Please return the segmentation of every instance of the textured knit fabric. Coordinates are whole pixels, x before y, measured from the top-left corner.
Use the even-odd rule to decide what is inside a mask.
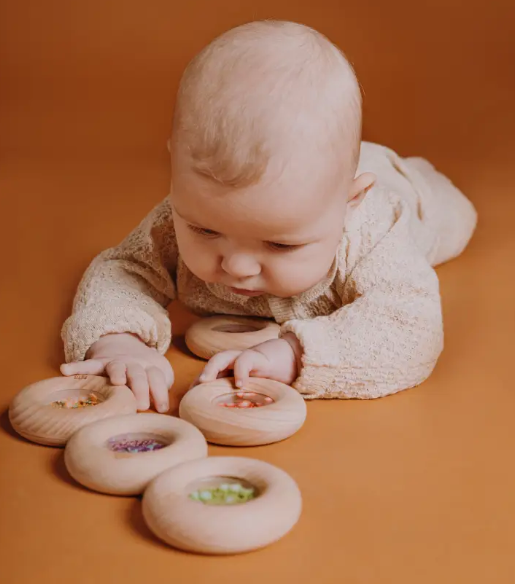
[[[326,279],[299,296],[285,299],[266,295],[250,298],[234,294],[222,285],[204,283],[191,273],[182,260],[177,247],[169,198],[158,205],[122,243],[101,253],[91,264],[80,283],[70,318],[64,324],[62,332],[67,362],[84,359],[89,347],[102,336],[109,333],[132,332],[164,355],[171,341],[171,325],[166,307],[172,299],[178,299],[197,314],[249,315],[270,318],[282,325],[282,333],[293,332],[303,347],[302,367],[294,386],[306,398],[376,398],[418,385],[430,375],[443,348],[443,328],[438,279],[433,267],[460,254],[472,236],[477,218],[473,206],[449,180],[422,158],[402,158],[386,147],[363,141],[358,172],[374,172],[378,179],[347,223],[332,267]]]

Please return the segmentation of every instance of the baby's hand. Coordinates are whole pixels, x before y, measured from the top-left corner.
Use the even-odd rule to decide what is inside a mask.
[[[87,354],[87,360],[69,363],[61,366],[62,375],[69,376],[80,374],[100,375],[105,374],[113,385],[126,385],[131,388],[137,400],[139,411],[149,410],[151,394],[157,412],[165,412],[170,408],[168,392],[174,381],[174,373],[169,361],[154,349],[149,347],[136,337],[131,334],[113,334],[104,336],[91,346]]]
[[[302,351],[299,341],[293,334],[288,334],[279,339],[270,340],[244,351],[229,350],[217,354],[211,358],[198,379],[198,383],[206,383],[227,375],[229,370],[233,370],[237,388],[244,388],[250,376],[272,379],[286,384],[291,385],[298,375],[300,358]]]

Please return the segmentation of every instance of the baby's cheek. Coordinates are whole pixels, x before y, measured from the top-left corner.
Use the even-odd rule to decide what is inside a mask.
[[[275,266],[269,271],[272,287],[277,290],[276,294],[283,296],[291,296],[295,295],[304,288],[305,284],[310,278],[309,274],[303,266],[302,262],[297,262],[293,260],[287,261],[281,261],[279,266]]]
[[[280,263],[280,265],[275,265],[270,273],[273,282],[273,286],[276,290],[275,294],[285,297],[298,295],[308,290],[327,276],[328,269],[325,268],[325,263],[320,261],[311,261],[307,258],[289,258],[285,257]]]
[[[193,274],[204,281],[212,281],[217,271],[217,256],[215,252],[206,245],[199,245],[195,242],[191,241],[185,241],[180,251],[182,258],[186,265]]]

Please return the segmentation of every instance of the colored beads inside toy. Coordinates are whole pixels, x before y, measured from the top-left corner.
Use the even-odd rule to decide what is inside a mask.
[[[255,490],[252,486],[247,488],[239,483],[228,484],[230,483],[223,483],[216,487],[198,489],[194,491],[189,495],[190,499],[211,505],[231,505],[245,503],[255,498]]]
[[[134,453],[149,452],[164,448],[167,444],[154,439],[134,439],[130,440],[125,440],[109,441],[109,447],[113,452]]]
[[[261,407],[272,403],[275,401],[270,397],[255,392],[246,391],[242,392],[236,392],[223,401],[219,402],[219,406],[230,408],[247,409]]]
[[[68,399],[54,401],[52,404],[53,407],[67,409],[75,409],[98,405],[100,402],[95,394],[91,393],[87,397],[71,398],[66,398]]]

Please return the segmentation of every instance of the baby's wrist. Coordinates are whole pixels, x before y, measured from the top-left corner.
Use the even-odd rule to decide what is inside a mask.
[[[131,333],[109,333],[99,338],[88,350],[86,354],[86,359],[92,358],[100,351],[104,351],[106,347],[110,348],[114,347],[119,350],[122,350],[129,347],[134,347],[143,345],[147,345],[142,341],[138,335]]]
[[[291,348],[293,352],[295,358],[297,373],[300,372],[302,365],[302,359],[303,349],[301,344],[299,340],[294,333],[288,332],[281,336],[281,339],[287,342]]]

